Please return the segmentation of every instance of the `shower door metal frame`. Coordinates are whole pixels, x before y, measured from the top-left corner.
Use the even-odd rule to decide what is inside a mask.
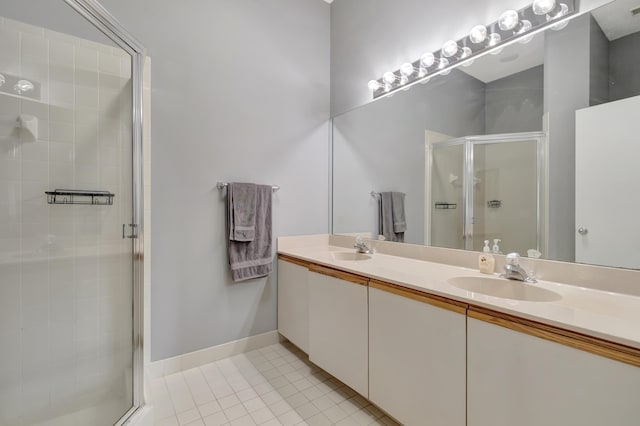
[[[464,210],[463,215],[463,245],[465,250],[473,250],[473,237],[474,213],[473,209],[474,163],[474,146],[536,140],[536,170],[537,174],[536,185],[536,249],[540,251],[546,248],[546,239],[544,235],[542,220],[544,215],[543,211],[547,203],[543,201],[545,197],[544,193],[546,178],[546,154],[547,136],[545,132],[523,132],[519,133],[513,133],[467,136],[442,142],[437,142],[429,145],[429,171],[433,174],[433,149],[463,145],[463,192],[462,201]],[[427,245],[431,245],[431,217],[430,219]],[[432,200],[428,200],[428,205],[431,209]],[[431,175],[428,180],[431,181]]]
[[[71,7],[118,46],[131,55],[132,61],[132,178],[133,209],[132,219],[137,231],[135,238],[131,239],[133,247],[133,313],[133,369],[132,373],[133,383],[133,397],[132,406],[120,419],[114,426],[120,426],[127,422],[144,404],[144,357],[143,353],[144,313],[144,200],[143,164],[143,75],[144,57],[146,53],[145,49],[97,0],[63,0]]]

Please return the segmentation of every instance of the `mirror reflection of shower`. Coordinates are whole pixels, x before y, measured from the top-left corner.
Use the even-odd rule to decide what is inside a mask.
[[[502,252],[513,252],[526,253],[530,250],[544,251],[544,217],[543,210],[545,134],[538,132],[502,134],[483,136],[470,136],[429,144],[426,169],[427,179],[426,232],[425,241],[434,246],[482,251],[485,240],[502,240]]]

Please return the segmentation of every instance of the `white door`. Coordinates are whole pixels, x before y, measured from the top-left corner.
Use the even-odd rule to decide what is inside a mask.
[[[630,268],[640,268],[640,228],[637,224],[637,219],[640,208],[640,192],[637,188],[640,178],[640,96],[629,98],[576,111],[576,207],[575,212],[576,228],[576,262]]]

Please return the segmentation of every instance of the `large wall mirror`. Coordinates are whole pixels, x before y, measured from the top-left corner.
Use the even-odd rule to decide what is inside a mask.
[[[548,29],[526,42],[510,44],[498,54],[480,57],[470,66],[456,69],[333,118],[333,232],[337,234],[366,234],[372,238],[478,251],[497,240],[502,253],[512,252],[556,260],[640,269],[640,229],[635,220],[640,209],[640,15],[633,12],[635,1],[617,0],[574,18],[561,30]],[[391,210],[401,216],[394,236],[393,224],[383,227]]]

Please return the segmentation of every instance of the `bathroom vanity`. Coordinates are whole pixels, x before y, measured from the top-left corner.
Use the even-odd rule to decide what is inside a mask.
[[[352,237],[325,236],[279,238],[278,265],[278,331],[309,355],[310,361],[327,371],[405,425],[489,426],[592,425],[637,425],[640,416],[640,296],[541,280],[536,284],[526,284],[481,274],[458,259],[451,259],[448,264],[434,262],[407,245],[379,244],[378,252],[370,256],[354,253]],[[638,279],[638,271],[628,271],[628,279]]]

